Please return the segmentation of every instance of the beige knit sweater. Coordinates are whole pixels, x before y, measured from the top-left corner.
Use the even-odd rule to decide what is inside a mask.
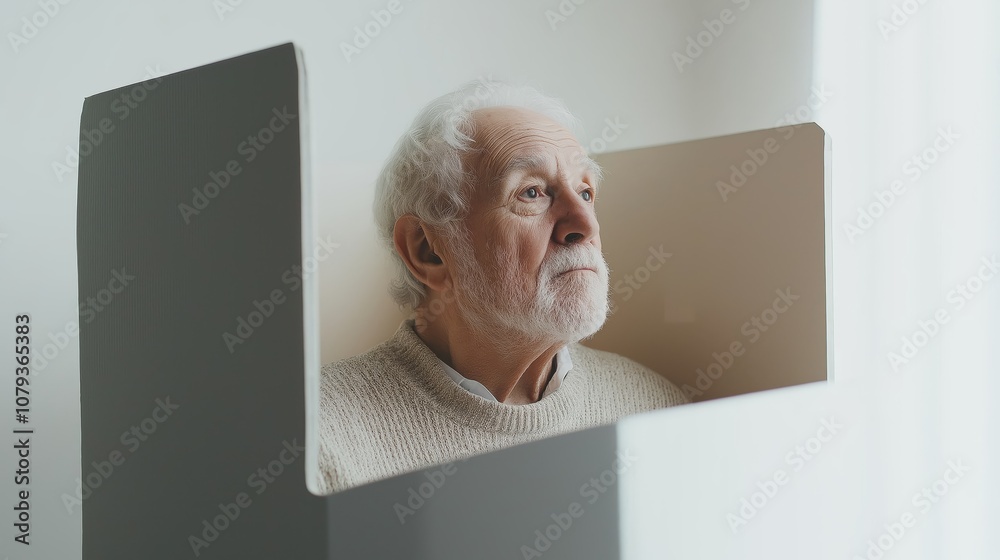
[[[319,487],[327,494],[407,472],[585,428],[616,422],[627,415],[690,402],[680,389],[654,371],[621,355],[592,349],[577,343],[568,345],[573,366],[557,391],[534,403],[514,405],[486,400],[458,386],[443,370],[435,355],[413,331],[413,319],[406,319],[391,338],[363,354],[327,364],[322,369],[320,407]]]

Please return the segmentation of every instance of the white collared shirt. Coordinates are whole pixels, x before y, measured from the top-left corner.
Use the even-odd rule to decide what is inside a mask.
[[[540,397],[543,398],[552,393],[559,387],[563,379],[571,369],[573,365],[569,354],[568,345],[561,348],[555,357],[556,369]],[[466,378],[459,373],[439,358],[438,359],[445,373],[461,387],[476,395],[491,401],[500,402],[490,392],[486,387],[477,381]]]

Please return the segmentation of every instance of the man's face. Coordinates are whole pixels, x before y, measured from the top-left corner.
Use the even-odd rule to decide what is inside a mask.
[[[502,107],[479,110],[473,113],[475,119],[474,150],[463,159],[463,165],[476,179],[467,226],[471,244],[451,239],[457,305],[473,328],[489,331],[498,328],[538,338],[576,342],[600,330],[609,312],[609,269],[601,253],[598,221],[595,214],[596,180],[585,153],[571,132],[543,115],[520,108]]]

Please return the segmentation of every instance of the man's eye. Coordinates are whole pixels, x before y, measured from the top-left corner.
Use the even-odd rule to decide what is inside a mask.
[[[590,190],[586,190],[582,192],[582,195],[584,195],[584,199],[585,201],[589,202],[593,200],[593,194]]]
[[[530,187],[523,192],[527,197],[533,199],[538,197],[541,193],[537,187]]]

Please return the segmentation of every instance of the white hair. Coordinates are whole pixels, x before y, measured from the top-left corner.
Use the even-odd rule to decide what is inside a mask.
[[[582,126],[561,100],[548,96],[526,83],[512,83],[479,78],[430,102],[418,114],[409,128],[396,143],[377,179],[373,209],[379,242],[391,252],[395,275],[388,291],[400,307],[414,310],[422,303],[426,294],[426,286],[412,275],[395,249],[393,239],[394,226],[399,217],[408,213],[443,233],[445,237],[458,240],[467,233],[463,222],[469,211],[470,188],[474,188],[474,175],[462,169],[461,155],[471,148],[473,129],[472,112],[478,109],[505,106],[519,107],[537,112],[564,126],[578,137]],[[601,176],[600,167],[588,160],[599,181]]]

